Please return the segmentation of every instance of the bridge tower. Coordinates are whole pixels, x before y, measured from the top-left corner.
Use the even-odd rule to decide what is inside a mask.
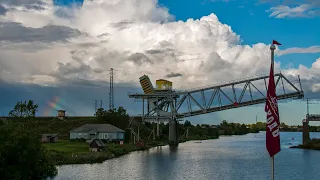
[[[306,117],[307,118],[303,120],[303,144],[307,143],[310,139],[309,126],[309,122],[312,121],[320,121],[320,114],[307,114]]]
[[[309,114],[309,104],[319,104],[319,102],[309,102],[309,99],[308,98],[306,99],[307,103],[307,109],[306,120],[305,118],[302,122],[303,126],[303,144],[307,143],[310,139],[309,124],[310,121],[320,121],[320,114]]]

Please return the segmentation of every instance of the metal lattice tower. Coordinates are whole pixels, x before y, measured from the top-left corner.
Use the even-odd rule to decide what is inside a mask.
[[[95,100],[95,115],[97,111],[97,100]]]
[[[110,69],[110,85],[109,100],[109,108],[110,110],[114,109],[114,100],[113,85],[113,77],[114,73],[113,70],[115,69],[111,68]]]

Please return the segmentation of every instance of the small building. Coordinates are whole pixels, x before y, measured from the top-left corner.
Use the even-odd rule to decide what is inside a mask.
[[[65,110],[58,110],[58,118],[62,120],[65,119]]]
[[[43,134],[42,137],[41,142],[50,143],[54,143],[58,141],[58,134]]]
[[[96,139],[92,140],[88,140],[87,142],[89,145],[89,151],[95,152],[100,151],[105,151],[107,146],[102,142],[103,141],[99,139]]]
[[[119,142],[124,140],[125,131],[114,126],[110,124],[86,124],[82,126],[77,128],[70,131],[70,140],[83,139],[89,140],[98,139],[102,140]]]
[[[172,88],[172,82],[164,79],[160,79],[156,80],[156,89],[159,90],[171,90]]]

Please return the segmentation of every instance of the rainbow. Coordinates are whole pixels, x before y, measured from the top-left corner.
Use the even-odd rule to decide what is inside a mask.
[[[63,110],[63,106],[62,108],[61,103],[63,103],[63,99],[57,96],[54,96],[52,99],[47,102],[47,107],[44,111],[43,115],[46,116],[53,116],[57,115],[57,110]]]

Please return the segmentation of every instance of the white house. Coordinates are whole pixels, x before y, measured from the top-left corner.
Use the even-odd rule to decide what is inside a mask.
[[[124,137],[125,131],[114,126],[110,124],[86,124],[82,126],[77,128],[70,131],[70,140],[80,139],[84,139],[88,140],[93,139],[97,139],[113,141],[120,141],[124,140]]]

